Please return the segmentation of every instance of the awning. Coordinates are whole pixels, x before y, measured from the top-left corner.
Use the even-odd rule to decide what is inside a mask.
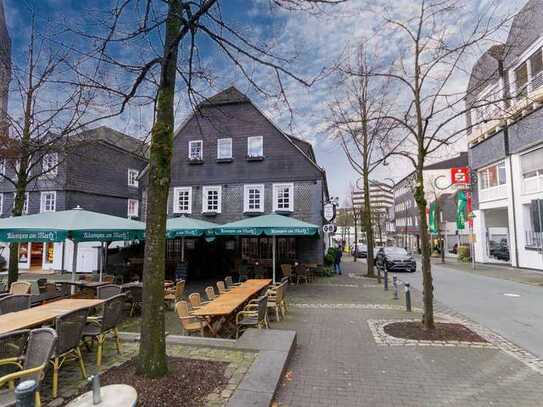
[[[167,239],[173,239],[177,237],[197,237],[205,235],[210,236],[214,236],[214,230],[218,225],[214,223],[196,219],[187,217],[180,217],[176,218],[167,219],[166,234]]]
[[[5,242],[61,242],[68,239],[78,242],[122,241],[131,240],[140,240],[144,239],[145,224],[137,221],[76,208],[72,210],[45,213],[0,219],[0,241]]]
[[[241,236],[258,236],[262,235],[271,236],[312,236],[317,235],[319,231],[319,226],[301,221],[291,217],[275,214],[269,214],[245,219],[215,227],[215,234],[222,236],[234,235]]]

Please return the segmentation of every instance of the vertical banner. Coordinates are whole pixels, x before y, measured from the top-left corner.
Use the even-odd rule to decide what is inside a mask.
[[[456,221],[456,225],[458,230],[462,230],[465,229],[467,199],[465,194],[464,191],[459,191],[457,195],[457,202]]]
[[[468,220],[468,224],[470,228],[473,228],[473,220],[474,214],[473,216],[472,199],[472,194],[473,193],[469,192],[467,194],[467,206]]]
[[[435,234],[439,232],[438,222],[437,217],[437,206],[438,208],[437,202],[433,202],[430,204],[429,221],[429,229],[431,233]]]

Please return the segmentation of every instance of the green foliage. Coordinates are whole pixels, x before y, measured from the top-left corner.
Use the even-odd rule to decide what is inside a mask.
[[[317,276],[322,277],[331,277],[335,275],[335,271],[334,271],[333,267],[329,266],[321,266],[323,267],[319,267],[316,272]]]
[[[337,251],[337,249],[333,247],[330,247],[327,252],[327,253],[324,258],[324,264],[329,266],[334,264]]]
[[[458,247],[458,261],[468,263],[466,262],[471,262],[471,258],[470,247],[469,245],[462,245]]]

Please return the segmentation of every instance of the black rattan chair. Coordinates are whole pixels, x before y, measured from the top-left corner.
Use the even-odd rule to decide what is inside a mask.
[[[9,295],[4,297],[0,299],[0,315],[25,310],[30,308],[31,302],[31,295],[25,295]]]
[[[118,353],[121,352],[117,326],[122,318],[122,311],[126,298],[126,294],[120,294],[108,299],[103,305],[102,315],[99,320],[93,321],[87,324],[84,328],[82,334],[84,338],[90,338],[97,341],[98,345],[97,354],[97,367],[100,368],[101,366],[103,346],[107,333],[112,333],[115,339]]]
[[[48,328],[40,328],[31,331],[29,334],[25,352],[17,357],[1,360],[0,364],[6,365],[10,364],[19,367],[21,370],[0,377],[0,389],[6,384],[9,385],[8,389],[0,392],[0,405],[5,406],[15,406],[15,398],[13,390],[15,385],[15,381],[21,379],[33,380],[39,385],[35,395],[35,406],[41,407],[40,385],[44,375],[44,371],[51,356],[56,343],[57,336],[55,330]],[[21,334],[16,331],[0,336],[0,343],[15,335]]]
[[[108,299],[117,295],[121,294],[122,290],[121,286],[111,284],[109,285],[105,285],[101,287],[98,287],[97,292],[99,300],[100,299]]]
[[[83,328],[85,327],[89,310],[85,308],[70,312],[56,318],[55,327],[58,337],[57,342],[51,362],[53,369],[52,394],[53,398],[56,398],[58,394],[58,378],[59,370],[65,362],[72,360],[78,360],[81,373],[83,379],[87,377],[86,371],[80,348]]]
[[[236,315],[236,338],[238,338],[241,331],[249,327],[268,328],[269,326],[267,318],[267,306],[268,298],[266,294],[257,299],[251,300],[245,308]]]
[[[132,285],[123,288],[123,290],[127,295],[127,300],[130,304],[130,312],[129,314],[131,318],[135,310],[138,309],[141,311],[143,303],[143,297],[142,299],[143,291],[143,287],[138,285]]]

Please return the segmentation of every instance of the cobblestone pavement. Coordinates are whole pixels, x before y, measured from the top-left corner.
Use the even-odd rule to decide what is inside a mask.
[[[206,406],[211,407],[217,407],[224,406],[245,375],[255,358],[256,354],[252,352],[213,348],[169,344],[167,348],[168,356],[217,361],[228,363],[225,373],[228,383],[224,389],[218,389],[206,397]],[[88,382],[81,378],[77,361],[70,361],[60,370],[59,379],[59,398],[51,401],[51,373],[46,374],[42,387],[42,399],[47,406],[59,406],[81,392]],[[122,342],[122,353],[118,356],[112,340],[105,343],[102,371],[121,364],[137,355],[138,343],[130,342]],[[96,353],[84,351],[83,353],[88,375],[97,373],[95,357]]]
[[[378,340],[378,330],[370,327],[382,326],[384,320],[396,320],[420,318],[420,299],[418,293],[414,294],[415,312],[407,313],[403,308],[403,300],[392,300],[392,292],[385,293],[382,287],[373,287],[372,280],[360,278],[361,263],[344,262],[344,276],[320,279],[313,284],[289,288],[288,296],[290,307],[288,316],[279,323],[272,323],[273,328],[297,330],[298,344],[276,398],[277,405],[282,407],[327,406],[490,406],[543,406],[543,377],[537,361],[532,356],[485,329],[467,321],[475,329],[484,333],[493,345],[472,347],[461,344],[444,344],[440,346],[428,346],[423,343],[394,346]],[[437,306],[441,318],[447,318],[453,311]],[[463,319],[456,314],[452,317]]]

